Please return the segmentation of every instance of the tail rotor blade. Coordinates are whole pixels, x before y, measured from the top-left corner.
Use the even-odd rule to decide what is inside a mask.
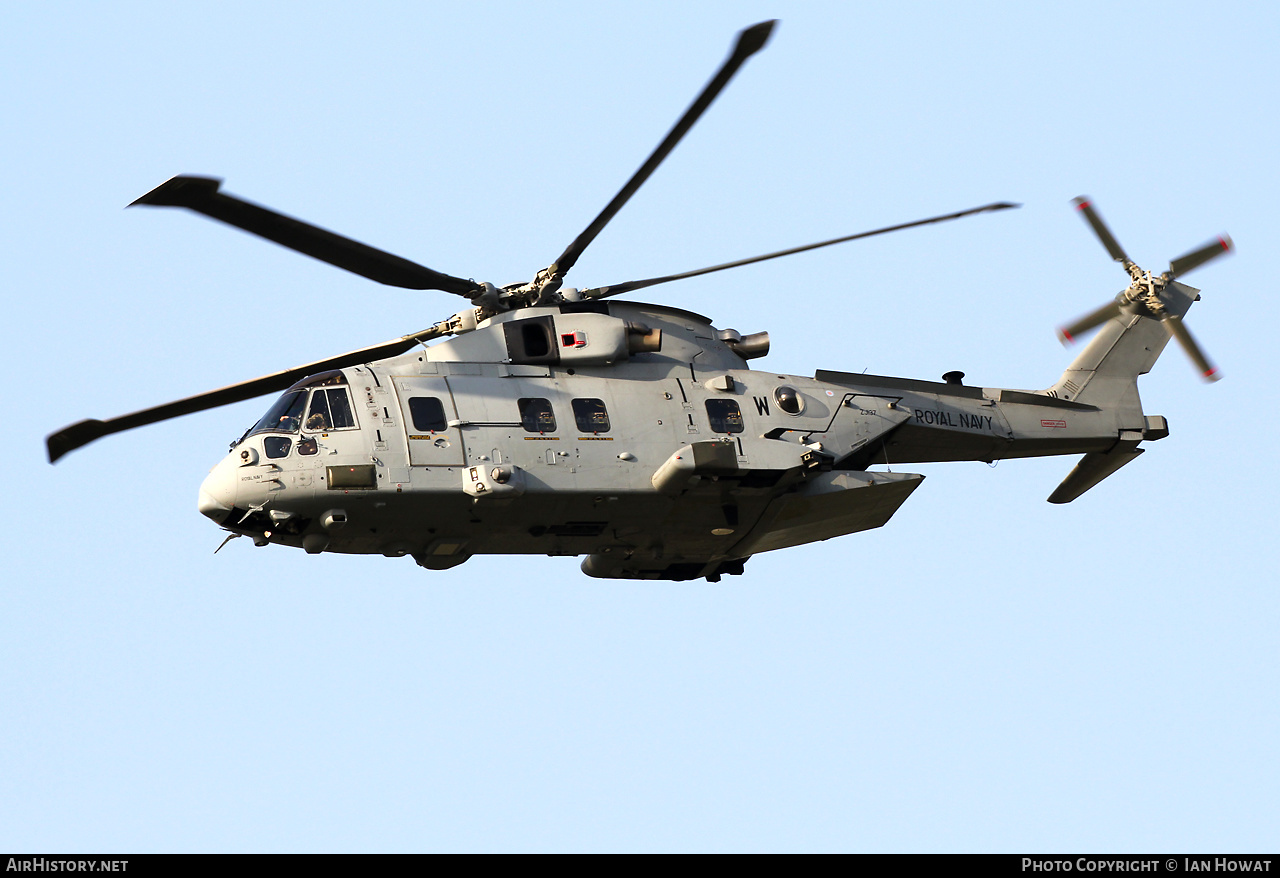
[[[1127,267],[1130,261],[1120,245],[1093,206],[1089,198],[1085,196],[1079,196],[1072,201],[1096,234],[1113,260],[1121,263]]]
[[[1220,256],[1232,251],[1233,243],[1230,237],[1225,234],[1215,240],[1197,249],[1187,253],[1171,261],[1168,278],[1173,279],[1189,272]]]
[[[1118,301],[1113,301],[1080,318],[1072,323],[1058,329],[1058,335],[1063,344],[1074,342],[1078,336],[1120,314],[1122,309]]]
[[[1177,340],[1206,381],[1213,382],[1221,378],[1217,368],[1213,366],[1186,327],[1180,317],[1174,316],[1168,316],[1161,321],[1170,336]]]

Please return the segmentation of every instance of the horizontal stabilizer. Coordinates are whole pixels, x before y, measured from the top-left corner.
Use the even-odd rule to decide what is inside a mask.
[[[1092,452],[1085,454],[1064,480],[1048,498],[1048,502],[1058,504],[1071,502],[1144,452],[1138,445],[1142,437],[1141,433],[1126,431],[1116,445],[1106,452]]]

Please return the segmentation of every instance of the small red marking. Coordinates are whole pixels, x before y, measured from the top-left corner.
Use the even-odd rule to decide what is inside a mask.
[[[1061,336],[1068,342],[1074,342],[1074,338],[1069,332],[1064,329],[1059,330]]]
[[[1051,428],[1064,428],[1068,425],[1065,420],[1056,420],[1042,419],[1040,423],[1042,427]]]
[[[1214,367],[1209,369],[1203,373],[1205,377],[1210,377],[1216,374],[1218,370]]]
[[[1077,209],[1082,210],[1090,206],[1090,201],[1082,201],[1077,205]]]
[[[1219,241],[1224,251],[1230,251],[1231,247],[1230,242],[1223,237],[1219,237]]]

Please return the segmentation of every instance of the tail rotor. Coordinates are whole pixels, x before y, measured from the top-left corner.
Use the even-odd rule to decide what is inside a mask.
[[[1124,313],[1137,314],[1159,320],[1169,336],[1180,344],[1206,381],[1217,381],[1221,376],[1185,326],[1180,316],[1169,312],[1162,298],[1165,288],[1177,278],[1233,250],[1232,239],[1224,235],[1171,261],[1169,270],[1158,276],[1144,270],[1129,258],[1087,197],[1081,196],[1072,201],[1114,261],[1119,262],[1131,278],[1130,285],[1112,301],[1059,329],[1058,334],[1063,343],[1073,342],[1080,335]]]

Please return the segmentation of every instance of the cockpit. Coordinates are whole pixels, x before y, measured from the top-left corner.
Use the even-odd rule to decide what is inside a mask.
[[[288,456],[294,441],[291,437],[278,434],[320,433],[336,430],[356,429],[357,425],[347,387],[346,377],[338,370],[309,377],[289,388],[273,405],[234,445],[239,444],[249,437],[264,433],[277,434],[264,438],[264,452],[269,459]],[[298,444],[299,454],[314,454],[316,449],[315,439],[304,437]]]

